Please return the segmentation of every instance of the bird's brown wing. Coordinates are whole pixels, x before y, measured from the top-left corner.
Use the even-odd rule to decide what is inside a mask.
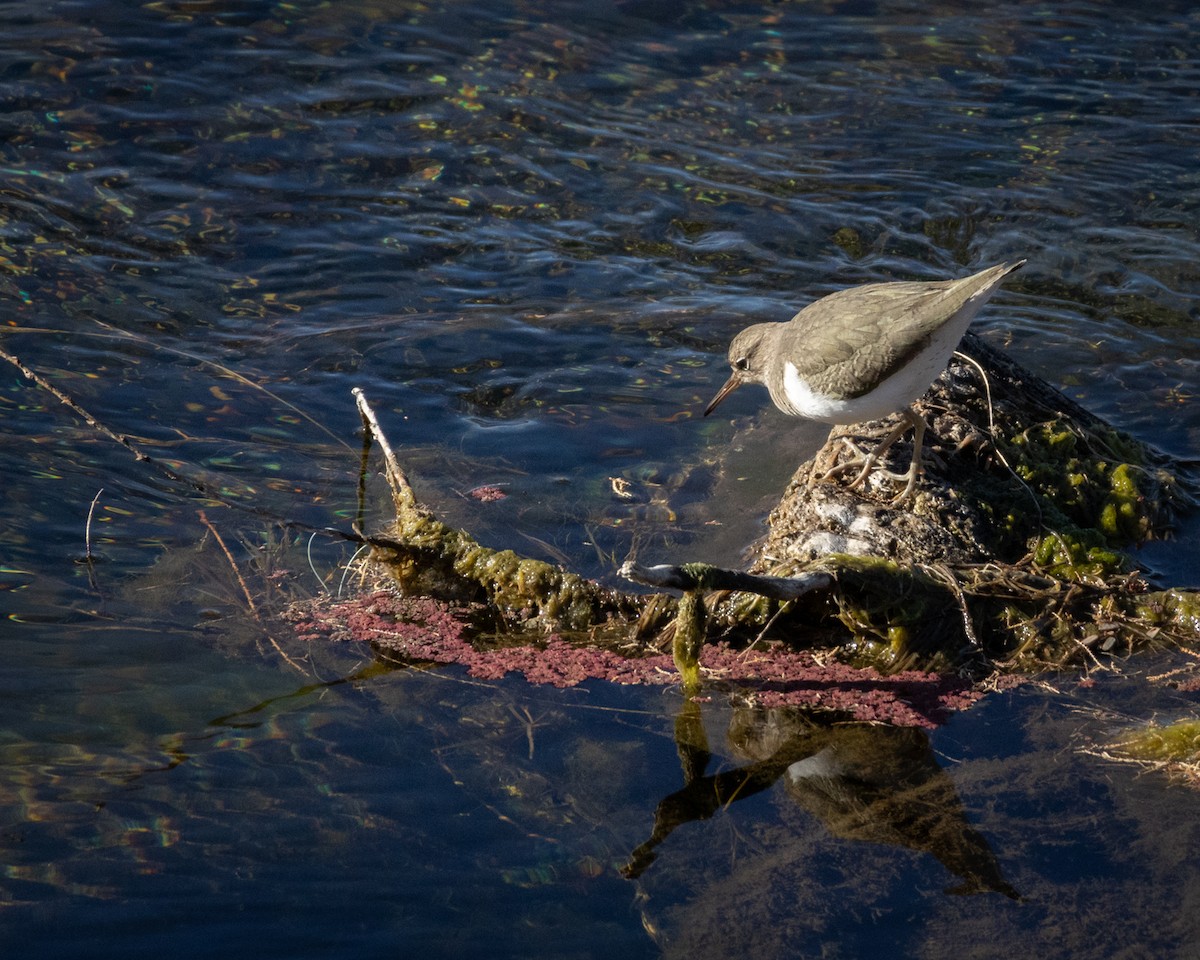
[[[786,337],[792,348],[785,351],[788,360],[796,365],[798,373],[816,392],[842,399],[854,399],[895,372],[929,342],[930,337],[973,296],[995,285],[1013,266],[1001,265],[962,279],[936,282],[896,282],[866,285],[837,292],[810,304],[787,324]]]

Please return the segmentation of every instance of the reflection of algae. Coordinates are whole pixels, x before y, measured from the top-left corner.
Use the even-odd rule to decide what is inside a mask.
[[[1200,759],[1200,720],[1188,718],[1166,726],[1148,726],[1138,734],[1119,742],[1112,748],[1134,759],[1194,763]]]
[[[1200,787],[1200,719],[1187,717],[1165,725],[1150,723],[1129,731],[1121,738],[1102,747],[1086,748],[1083,752],[1118,762],[1130,763],[1152,770],[1161,771],[1194,787]]]
[[[706,616],[703,598],[699,590],[691,590],[684,593],[679,603],[673,646],[673,656],[686,693],[697,692],[700,686],[700,672],[699,657],[705,638]]]

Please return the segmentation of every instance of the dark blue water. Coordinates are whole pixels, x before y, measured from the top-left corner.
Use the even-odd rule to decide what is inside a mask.
[[[997,695],[917,744],[950,833],[993,860],[969,867],[846,799],[787,779],[671,830],[636,880],[620,873],[654,829],[656,807],[682,787],[676,694],[595,687],[563,692],[377,667],[367,649],[303,643],[250,617],[218,534],[265,612],[342,584],[351,549],[278,523],[349,527],[355,505],[359,441],[350,388],[363,387],[424,500],[486,541],[610,579],[623,558],[737,561],[794,468],[806,431],[739,394],[723,418],[697,418],[721,380],[729,334],[751,320],[784,319],[815,296],[864,280],[949,277],[1003,259],[1030,259],[975,325],[986,338],[1117,426],[1182,459],[1200,457],[1198,17],[1190,4],[1009,4],[275,3],[0,3],[0,347],[157,461],[141,463],[7,363],[0,363],[1,499],[0,942],[44,957],[377,956],[899,956],[1194,957],[1195,794],[1076,751],[1137,719],[1193,709],[1191,694],[1134,695],[1117,681]],[[711,775],[761,762],[737,710],[716,701],[704,707]],[[1199,581],[1195,533],[1140,555],[1168,583]],[[1023,899],[943,892],[996,869]],[[481,484],[499,484],[507,498],[483,504],[464,495]],[[94,567],[83,564],[92,499]]]

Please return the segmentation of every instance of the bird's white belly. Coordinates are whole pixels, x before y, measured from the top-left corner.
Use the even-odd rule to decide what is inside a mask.
[[[932,383],[945,368],[961,334],[960,330],[939,332],[940,336],[907,365],[863,395],[850,399],[836,398],[813,391],[801,378],[795,365],[787,361],[784,366],[783,385],[785,398],[789,407],[785,412],[809,419],[832,424],[850,424],[881,418],[901,410],[923,395]]]

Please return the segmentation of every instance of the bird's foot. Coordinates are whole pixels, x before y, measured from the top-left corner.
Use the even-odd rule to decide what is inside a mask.
[[[842,441],[853,453],[852,458],[830,469],[817,479],[821,481],[826,481],[858,469],[858,474],[846,487],[851,490],[858,489],[874,471],[891,480],[905,485],[900,493],[889,502],[895,507],[913,497],[922,472],[921,461],[922,440],[925,427],[924,420],[911,411],[905,411],[900,423],[869,453],[864,451],[850,439],[842,437]],[[876,468],[883,455],[911,425],[915,430],[913,457],[908,470],[904,474]]]
[[[869,452],[864,450],[853,441],[846,437],[841,437],[841,442],[851,453],[851,457],[845,461],[834,466],[815,479],[820,483],[857,471],[857,476],[846,486],[850,489],[855,489],[862,485],[868,475],[876,468],[879,461],[879,447]],[[897,480],[906,478],[906,475],[893,473],[885,470],[879,470],[885,475]]]
[[[889,502],[892,507],[898,506],[912,498],[915,493],[920,477],[923,471],[918,461],[914,460],[906,474],[888,474],[897,481],[906,480],[905,485],[901,492]]]
[[[851,459],[828,470],[820,479],[824,481],[840,476],[853,470],[859,470],[858,475],[847,485],[849,489],[856,489],[862,485],[885,453],[910,426],[910,421],[905,417],[869,454],[847,437],[839,438],[853,452]],[[889,478],[898,481],[908,479],[908,474],[897,474],[890,471],[879,471]]]

